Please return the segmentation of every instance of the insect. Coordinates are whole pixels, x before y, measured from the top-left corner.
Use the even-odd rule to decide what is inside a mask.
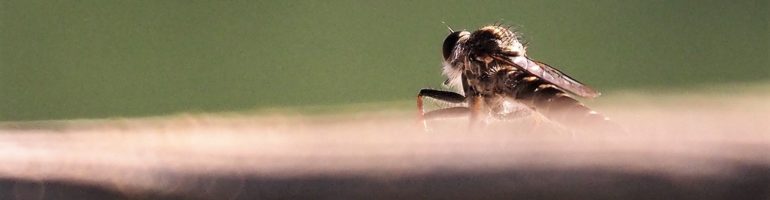
[[[452,116],[469,116],[472,127],[480,121],[483,116],[490,116],[497,118],[506,118],[511,103],[522,105],[531,112],[535,112],[566,127],[583,127],[587,125],[602,124],[607,122],[607,118],[585,106],[572,96],[576,95],[585,98],[595,98],[601,94],[597,91],[547,64],[528,58],[526,49],[515,32],[500,25],[489,25],[473,32],[463,31],[454,31],[449,27],[450,33],[445,39],[442,47],[443,59],[443,73],[447,78],[444,84],[456,88],[457,92],[428,89],[421,89],[417,96],[418,116],[423,125],[426,125],[426,120]],[[423,106],[423,97],[428,97],[445,102],[462,104],[462,106],[438,109],[425,113]]]

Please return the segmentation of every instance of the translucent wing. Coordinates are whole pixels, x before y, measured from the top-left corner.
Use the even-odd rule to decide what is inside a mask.
[[[523,56],[516,56],[512,57],[496,57],[496,60],[509,64],[526,71],[546,81],[551,83],[560,88],[582,97],[589,98],[599,97],[600,93],[589,87],[572,78],[560,71],[544,63],[532,60]]]

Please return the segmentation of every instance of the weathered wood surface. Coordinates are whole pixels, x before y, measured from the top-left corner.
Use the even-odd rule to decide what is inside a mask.
[[[558,130],[528,132],[527,121],[498,124],[481,131],[468,133],[463,120],[432,122],[433,132],[425,132],[412,121],[411,113],[367,114],[309,118],[277,116],[248,117],[238,116],[184,116],[165,119],[144,119],[32,124],[4,124],[0,136],[0,199],[770,199],[770,107],[762,98],[735,104],[711,103],[671,105],[661,108],[654,105],[638,104],[630,108],[603,106],[607,114],[630,130],[624,134],[571,133]]]

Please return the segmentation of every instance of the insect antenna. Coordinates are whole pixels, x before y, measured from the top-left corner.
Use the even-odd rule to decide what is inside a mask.
[[[451,27],[451,26],[446,23],[447,22],[442,21],[442,25],[443,23],[447,28],[448,29],[450,34],[454,32],[454,31]]]

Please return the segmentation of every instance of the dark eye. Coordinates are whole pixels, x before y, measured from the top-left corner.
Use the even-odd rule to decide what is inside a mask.
[[[461,31],[457,31],[449,34],[444,41],[443,45],[443,49],[442,49],[444,60],[446,60],[451,56],[452,52],[453,51],[456,44],[460,38]]]

